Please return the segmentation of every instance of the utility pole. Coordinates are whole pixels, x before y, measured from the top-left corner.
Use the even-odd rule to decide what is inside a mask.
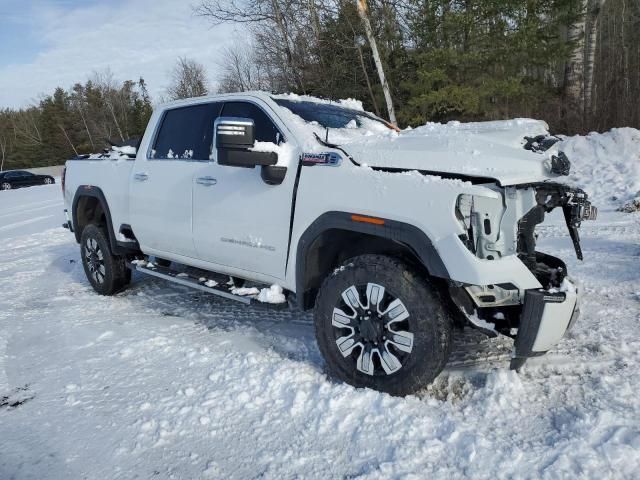
[[[371,26],[367,13],[368,11],[366,0],[357,0],[357,5],[358,13],[363,23],[368,41],[370,45],[384,94],[390,122],[395,126],[397,126],[397,122],[394,108],[389,86],[385,76],[384,71]]]

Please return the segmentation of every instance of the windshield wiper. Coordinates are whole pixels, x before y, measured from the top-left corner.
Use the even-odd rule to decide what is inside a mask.
[[[357,166],[362,166],[354,160],[342,147],[336,144],[333,144],[321,139],[317,133],[313,132],[314,136],[320,144],[324,146],[329,148],[333,148],[338,150],[345,154],[347,158],[351,161],[351,163]]]
[[[318,142],[324,146],[331,148],[340,148],[339,144],[334,144],[327,141],[328,139],[328,127],[327,130],[327,140],[323,140],[316,132],[313,132],[314,135]]]

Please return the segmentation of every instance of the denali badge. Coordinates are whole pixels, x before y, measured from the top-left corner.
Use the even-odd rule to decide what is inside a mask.
[[[324,153],[304,153],[302,156],[302,164],[305,166],[323,165],[328,166],[338,166],[341,162],[342,159],[340,155],[334,152],[328,152]]]

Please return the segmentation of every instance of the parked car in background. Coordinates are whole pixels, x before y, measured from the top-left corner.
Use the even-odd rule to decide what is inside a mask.
[[[0,172],[0,190],[10,190],[16,188],[38,185],[54,184],[55,182],[54,177],[47,175],[40,175],[21,170]]]

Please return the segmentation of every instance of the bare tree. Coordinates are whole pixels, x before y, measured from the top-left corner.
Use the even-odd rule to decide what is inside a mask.
[[[4,169],[4,164],[7,152],[8,146],[8,140],[4,132],[5,131],[1,132],[0,133],[0,153],[1,157],[0,162],[0,171],[1,173]]]
[[[208,91],[208,83],[204,66],[194,60],[184,57],[180,57],[172,72],[171,84],[167,89],[168,94],[171,99],[182,99],[207,95]]]
[[[378,50],[377,45],[368,16],[368,9],[366,0],[357,0],[358,13],[361,17],[372,52],[374,60],[383,90],[384,94],[390,121],[393,125],[397,125],[395,111],[388,82],[385,76],[384,70]]]
[[[584,116],[588,121],[592,115],[594,75],[595,65],[595,56],[598,36],[599,20],[600,13],[606,0],[589,0],[587,27],[585,43],[584,88]]]
[[[578,12],[571,12],[577,14],[577,19],[568,25],[567,34],[567,41],[573,46],[569,59],[565,65],[564,80],[564,93],[568,110],[575,114],[583,111],[584,99],[585,42],[586,17],[584,14],[587,8],[588,0],[578,0]]]
[[[16,140],[19,136],[24,142],[24,143],[31,146],[42,145],[43,142],[41,133],[36,120],[36,117],[39,113],[36,107],[31,107],[25,110],[19,110],[16,114],[11,116],[12,126]]]
[[[273,90],[268,70],[268,66],[263,63],[257,54],[257,51],[252,44],[238,44],[234,46],[226,48],[223,53],[223,57],[219,64],[221,71],[221,75],[218,79],[219,82],[218,91],[222,93],[257,90]]]
[[[126,138],[125,133],[123,130],[123,125],[126,126],[126,118],[119,118],[118,112],[120,104],[118,97],[119,88],[111,71],[109,69],[99,72],[94,72],[91,80],[96,88],[100,91],[107,109],[106,116],[112,120],[120,138],[124,142]],[[105,126],[108,133],[104,137],[110,138],[110,128]]]
[[[309,46],[319,33],[315,28],[320,26],[316,20],[319,14],[318,9],[322,4],[322,0],[316,5],[313,0],[258,0],[251,2],[240,0],[202,0],[195,10],[196,14],[206,17],[214,24],[231,23],[245,25],[254,37],[255,44],[260,46],[260,54],[263,60],[261,64],[275,67],[269,73],[272,81],[286,88],[291,87],[302,92],[306,91],[303,73],[312,53]]]

